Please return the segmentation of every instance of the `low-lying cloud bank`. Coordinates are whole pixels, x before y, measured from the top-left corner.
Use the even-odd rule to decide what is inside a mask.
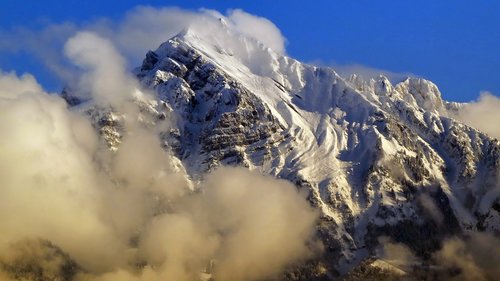
[[[200,183],[191,182],[179,162],[161,147],[156,127],[144,124],[140,111],[132,100],[139,98],[147,99],[150,94],[138,86],[125,70],[125,61],[110,41],[93,32],[81,32],[68,40],[64,47],[66,56],[80,69],[75,91],[88,91],[94,102],[101,106],[111,106],[121,112],[126,132],[117,152],[111,152],[100,138],[85,115],[68,109],[64,100],[58,96],[45,93],[33,77],[28,74],[18,77],[13,73],[0,73],[0,165],[0,281],[21,278],[58,278],[65,280],[199,280],[201,274],[208,273],[220,280],[258,280],[276,275],[289,264],[308,257],[313,253],[308,245],[311,241],[317,214],[291,183],[237,168],[222,168],[209,175]],[[156,126],[169,126],[168,120]]]
[[[381,239],[382,249],[380,253],[380,257],[389,263],[410,273],[411,280],[442,280],[465,281],[484,281],[495,280],[500,274],[500,269],[497,265],[497,262],[500,258],[500,252],[491,249],[500,249],[500,240],[492,234],[476,232],[471,234],[465,238],[452,237],[443,241],[441,249],[432,254],[431,261],[427,261],[425,266],[422,262],[409,248],[402,244],[392,242],[385,238]]]

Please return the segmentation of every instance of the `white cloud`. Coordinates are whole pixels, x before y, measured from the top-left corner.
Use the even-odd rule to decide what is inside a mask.
[[[465,104],[452,114],[452,117],[491,136],[500,140],[500,98],[489,92],[483,92],[477,101],[472,102]]]
[[[77,259],[81,265],[94,270],[100,270],[114,264],[112,257],[123,247],[122,242],[114,238],[111,231],[98,216],[101,202],[95,201],[99,196],[99,177],[89,151],[94,151],[97,143],[95,134],[89,123],[82,117],[68,111],[66,102],[57,96],[39,92],[22,94],[14,98],[0,98],[0,133],[5,137],[0,138],[0,203],[2,211],[0,213],[0,246],[2,255],[7,253],[4,248],[22,238],[42,238],[49,239]],[[86,246],[82,247],[82,241],[86,241]]]
[[[171,7],[159,8],[155,8],[147,6],[139,6],[126,13],[125,17],[120,21],[107,26],[107,29],[112,31],[107,36],[113,40],[120,50],[122,50],[133,63],[136,63],[142,59],[147,51],[156,49],[162,43],[166,41],[188,27],[195,22],[200,21],[207,17],[207,14],[203,12],[195,12]]]
[[[125,60],[114,47],[112,42],[91,32],[80,32],[68,40],[64,48],[66,56],[76,65],[85,71],[79,80],[79,84],[77,90],[90,92],[93,98],[97,100],[96,102],[116,105],[119,101],[131,97],[135,89],[136,82],[131,76],[127,74],[125,66],[126,64]]]
[[[467,281],[481,281],[494,280],[499,276],[500,272],[497,262],[500,257],[500,241],[493,234],[477,232],[471,234],[465,239],[453,238],[446,239],[443,243],[442,248],[437,252],[433,254],[433,257],[440,266],[455,270],[455,274],[451,276],[443,276],[443,279]]]
[[[14,98],[22,94],[31,93],[41,93],[43,92],[42,88],[31,74],[23,74],[20,78],[13,72],[5,73],[0,70],[0,98]]]
[[[285,54],[285,46],[286,40],[276,25],[266,18],[260,17],[247,13],[239,9],[228,11],[227,17],[237,30],[243,34],[256,39],[272,49],[278,53]]]
[[[145,6],[140,6],[129,11],[121,22],[116,23],[118,31],[114,40],[118,46],[130,54],[142,57],[148,49],[154,49],[162,43],[184,30],[190,28],[199,28],[205,32],[199,34],[207,35],[205,31],[215,28],[220,29],[220,18],[224,21],[228,27],[244,35],[259,41],[279,53],[285,53],[285,39],[278,28],[268,19],[250,14],[240,10],[231,10],[225,15],[213,10],[204,9],[197,11],[190,11],[177,8],[168,7],[164,8],[156,8]],[[208,38],[211,36],[204,36]]]

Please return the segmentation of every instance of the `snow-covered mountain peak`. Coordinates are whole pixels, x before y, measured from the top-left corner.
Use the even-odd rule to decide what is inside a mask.
[[[269,69],[269,65],[272,65],[274,61],[278,59],[279,55],[274,51],[263,43],[252,37],[245,35],[221,18],[217,23],[208,23],[202,26],[198,24],[193,25],[170,40],[181,41],[193,48],[201,52],[206,56],[219,62],[224,61],[231,63],[231,59],[238,61],[250,69],[253,73],[258,74],[266,75],[273,69]]]
[[[374,85],[374,88],[375,94],[380,95],[387,95],[387,94],[392,92],[393,90],[393,86],[392,84],[387,77],[383,75],[378,75],[380,76],[376,79],[372,79],[371,83],[375,84]]]
[[[431,246],[418,241],[434,241],[458,232],[482,229],[499,232],[500,209],[491,207],[500,205],[496,196],[500,177],[500,144],[477,131],[446,117],[450,103],[444,102],[436,85],[424,79],[410,78],[394,85],[384,75],[367,81],[356,75],[343,79],[332,68],[311,66],[275,52],[254,39],[241,35],[219,21],[214,33],[189,28],[162,44],[157,50],[148,52],[136,74],[143,86],[155,91],[159,106],[151,113],[174,120],[174,129],[161,133],[162,143],[175,154],[190,175],[195,178],[221,165],[239,165],[288,180],[308,191],[310,202],[321,211],[322,219],[318,227],[320,235],[328,244],[329,270],[344,270],[370,254],[377,243],[374,237],[385,235],[414,246],[417,251],[430,251]],[[436,233],[419,232],[423,228],[435,229]],[[116,132],[109,125],[104,131]],[[108,134],[112,143],[115,135]]]
[[[420,78],[407,78],[406,80],[396,85],[395,90],[403,96],[409,102],[427,111],[438,113],[444,113],[445,110],[443,101],[441,97],[441,93],[436,85],[430,81]]]

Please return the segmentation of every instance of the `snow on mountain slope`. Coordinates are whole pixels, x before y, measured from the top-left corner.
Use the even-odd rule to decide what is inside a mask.
[[[500,233],[500,142],[448,117],[448,111],[460,105],[444,102],[436,85],[424,79],[410,78],[393,86],[384,76],[366,81],[356,76],[344,79],[331,68],[310,66],[274,52],[258,42],[238,34],[223,26],[223,32],[211,38],[192,30],[185,31],[164,43],[155,51],[150,51],[135,73],[143,85],[155,91],[158,99],[149,105],[154,115],[175,120],[175,128],[161,134],[166,147],[173,150],[191,176],[196,178],[220,165],[240,165],[285,179],[308,191],[310,202],[323,212],[317,233],[325,243],[323,266],[332,272],[346,270],[374,251],[379,236],[384,235],[406,244],[419,255],[425,256],[438,247],[438,242],[445,237],[458,233],[482,230]],[[119,132],[113,128],[120,127],[111,121],[97,126],[112,145],[119,142]],[[110,120],[103,115],[95,120]]]

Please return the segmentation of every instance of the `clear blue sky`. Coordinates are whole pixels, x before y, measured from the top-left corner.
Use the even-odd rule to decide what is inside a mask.
[[[327,64],[359,64],[395,72],[409,72],[434,81],[440,88],[446,100],[468,101],[476,98],[481,90],[488,90],[500,96],[500,0],[466,0],[420,0],[416,1],[388,0],[363,0],[255,1],[235,1],[223,0],[201,1],[150,1],[146,2],[133,0],[109,1],[58,0],[36,1],[3,0],[0,9],[0,30],[6,30],[19,25],[36,27],[40,20],[85,22],[101,17],[118,19],[128,10],[139,4],[157,6],[176,6],[187,9],[210,8],[223,12],[231,8],[241,8],[247,12],[268,18],[277,25],[288,40],[287,53],[291,56],[303,61],[321,61]],[[27,71],[35,74],[44,85],[53,83],[50,77],[37,62],[24,57],[0,52],[0,68],[4,70],[14,69],[20,73]]]

